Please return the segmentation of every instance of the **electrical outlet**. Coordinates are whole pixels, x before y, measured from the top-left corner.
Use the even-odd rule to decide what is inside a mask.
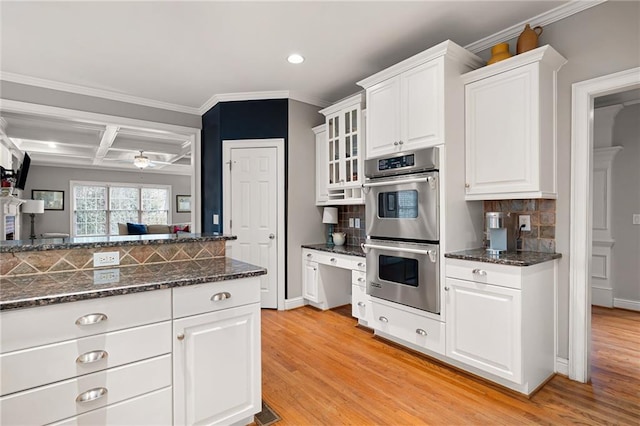
[[[213,224],[215,225],[219,225],[219,215],[217,214],[213,214]]]
[[[632,224],[635,225],[640,225],[640,214],[633,214],[632,220]]]
[[[114,266],[118,266],[120,261],[119,256],[119,252],[118,251],[114,252],[106,252],[94,253],[93,258],[93,267]]]
[[[354,223],[355,228],[360,228],[360,218],[355,218]]]
[[[517,218],[519,218],[519,228],[520,226],[523,231],[531,231],[531,226],[530,215],[521,215]],[[522,225],[524,225],[524,228],[522,228]]]
[[[355,227],[354,226],[354,218],[349,218],[348,221],[348,226],[351,228]]]
[[[94,270],[94,284],[106,284],[119,282],[120,274],[120,269],[105,269],[103,270]]]

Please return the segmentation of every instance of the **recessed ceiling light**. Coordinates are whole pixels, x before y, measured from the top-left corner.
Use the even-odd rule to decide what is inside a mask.
[[[305,58],[298,54],[292,54],[288,57],[287,61],[293,64],[299,64],[303,62]]]

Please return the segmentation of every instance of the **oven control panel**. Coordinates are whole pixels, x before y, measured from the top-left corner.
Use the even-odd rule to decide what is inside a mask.
[[[379,159],[378,162],[378,171],[382,171],[401,168],[406,167],[411,167],[415,165],[415,154],[409,154],[396,157]]]
[[[387,157],[370,159],[365,161],[365,177],[372,179],[387,176],[408,174],[413,173],[418,173],[426,171],[434,171],[439,169],[439,152],[437,147],[433,147],[410,152],[398,153],[392,156]]]

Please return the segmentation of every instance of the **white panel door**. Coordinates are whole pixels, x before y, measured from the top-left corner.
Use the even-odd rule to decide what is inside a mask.
[[[366,159],[373,158],[398,151],[400,139],[400,77],[395,77],[377,84],[367,90],[367,130]]]
[[[261,276],[261,299],[263,308],[277,308],[278,258],[277,242],[278,231],[277,227],[278,195],[277,147],[265,147],[263,148],[231,148],[230,197],[231,207],[230,216],[231,222],[229,233],[237,236],[237,240],[229,241],[230,256],[236,259],[267,268],[268,274]]]
[[[443,59],[436,61],[431,61],[406,72],[401,75],[402,101],[401,105],[402,129],[402,149],[419,149],[443,143],[443,114],[444,96],[442,86],[442,75]]]

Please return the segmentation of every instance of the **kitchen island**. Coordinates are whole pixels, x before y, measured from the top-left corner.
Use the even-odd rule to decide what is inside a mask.
[[[60,421],[64,424],[248,424],[261,407],[260,328],[260,275],[267,274],[265,269],[225,257],[225,242],[236,237],[223,235],[179,234],[4,242],[0,243],[0,325],[1,329],[0,364],[3,372],[0,383],[0,424],[42,424]],[[101,259],[118,265],[94,267],[95,254]]]

